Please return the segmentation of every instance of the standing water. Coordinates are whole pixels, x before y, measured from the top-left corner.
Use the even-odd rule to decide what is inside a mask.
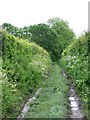
[[[69,90],[69,98],[70,102],[71,112],[70,118],[75,118],[73,119],[78,118],[81,120],[85,117],[84,116],[82,112],[82,108],[81,110],[79,99],[77,95],[73,85],[72,84],[70,79],[68,79],[70,89]],[[67,76],[64,71],[62,72],[63,76],[67,77]]]
[[[84,118],[84,116],[80,107],[78,95],[77,97],[75,90],[73,86],[70,86],[69,95],[70,104],[71,108],[71,118],[82,118],[80,119]]]

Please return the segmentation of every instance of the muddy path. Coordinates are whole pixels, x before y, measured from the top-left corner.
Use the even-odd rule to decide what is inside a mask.
[[[39,88],[35,93],[33,97],[29,98],[25,105],[20,114],[17,118],[17,120],[18,120],[25,117],[26,113],[29,111],[30,107],[30,105],[29,104],[37,98],[41,90],[41,88]]]
[[[66,81],[68,81],[68,86],[69,86],[69,93],[67,92],[68,93],[68,100],[69,100],[70,108],[69,110],[70,110],[70,115],[68,115],[69,118],[73,120],[77,119],[77,118],[81,120],[87,120],[82,111],[84,110],[82,109],[81,103],[79,98],[76,92],[75,88],[72,82],[72,80],[69,78],[69,76],[64,72],[64,70],[61,69],[62,72],[60,72],[58,73],[59,75],[62,74],[64,78],[66,78]],[[32,97],[28,99],[28,101],[26,103],[19,116],[17,117],[17,120],[19,120],[20,118],[25,118],[25,115],[28,113],[28,111],[30,111],[31,108],[30,108],[30,104],[32,101],[35,101],[39,95],[42,89],[42,88],[39,88],[36,92]],[[47,82],[48,84],[46,84],[46,88],[45,89],[47,88],[48,89],[47,86],[48,85],[48,87],[51,86],[51,83],[54,81],[51,81],[51,83],[49,83]],[[63,80],[62,80],[63,79],[62,77],[60,78],[60,76],[58,77],[58,79],[62,80],[63,83]],[[47,103],[46,100],[48,101],[48,99],[45,100],[45,98],[43,99],[45,103]],[[51,76],[53,80],[55,79],[53,75],[54,73]],[[52,87],[56,85],[53,82]],[[63,87],[67,85],[64,82]],[[50,89],[50,92],[53,91]],[[49,93],[49,96],[52,95]],[[43,103],[39,101],[39,103]],[[54,107],[56,107],[56,103]],[[55,73],[56,76],[57,72]],[[64,92],[61,93],[64,94]],[[44,108],[41,109],[44,110]],[[50,84],[50,85],[48,85],[48,84]],[[59,90],[60,93],[60,90]],[[45,93],[42,93],[45,94]],[[54,93],[53,93],[54,96]],[[61,96],[59,95],[59,96]],[[55,99],[53,98],[53,99]],[[55,101],[57,101],[55,100]],[[60,103],[61,104],[61,102]],[[60,108],[59,109],[60,110]],[[38,110],[40,110],[38,109]],[[42,112],[40,111],[40,112]],[[34,117],[36,117],[34,116]],[[56,70],[55,70],[56,71]],[[59,71],[59,70],[58,70]],[[61,83],[61,82],[60,83]],[[39,99],[40,100],[40,99]],[[59,100],[60,101],[60,100]],[[64,101],[63,101],[64,102]],[[37,102],[38,103],[38,102]],[[51,103],[51,102],[50,102]],[[67,103],[68,104],[68,103]],[[38,104],[39,105],[39,104]],[[46,105],[46,104],[45,104]],[[61,110],[62,111],[62,110]],[[45,111],[44,111],[45,112]],[[57,112],[58,112],[58,111]],[[47,115],[47,114],[46,114]],[[54,116],[55,117],[55,116]],[[59,116],[58,117],[59,117]]]
[[[76,118],[79,118],[81,120],[86,120],[86,118],[82,111],[83,111],[82,106],[80,102],[80,100],[77,94],[74,86],[70,77],[66,74],[64,70],[62,70],[63,77],[64,76],[67,78],[69,87],[69,95],[70,107],[71,115],[70,113],[70,118],[72,118],[72,120]]]
[[[68,97],[68,93],[69,87],[67,85],[67,80],[61,73],[62,69],[57,65],[53,65],[49,76],[48,75],[48,79],[44,80],[42,85],[42,89],[40,89],[37,91],[36,92],[32,97],[28,99],[26,103],[20,113],[17,117],[17,120],[26,118],[67,118],[69,114],[68,105],[69,107],[68,101],[69,103]]]

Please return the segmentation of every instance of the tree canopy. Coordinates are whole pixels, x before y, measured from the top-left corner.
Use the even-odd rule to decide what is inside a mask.
[[[73,32],[70,28],[67,21],[65,21],[62,19],[55,17],[57,18],[53,18],[48,20],[48,24],[41,23],[41,24],[26,26],[22,28],[18,28],[13,26],[13,25],[6,23],[5,23],[2,25],[3,29],[7,30],[9,33],[15,35],[17,37],[25,39],[29,39],[28,40],[36,43],[45,49],[49,52],[53,61],[57,61],[61,58],[61,54],[66,47],[73,41],[73,39],[75,36]]]
[[[67,21],[64,21],[64,20],[57,17],[53,18],[52,18],[47,21],[49,22],[47,22],[51,29],[52,27],[53,31],[54,29],[58,35],[59,39],[59,43],[62,49],[62,51],[70,44],[75,36],[75,35],[72,29],[70,29],[70,28]]]
[[[49,25],[43,24],[37,24],[39,25],[35,25],[31,26],[29,30],[31,34],[31,40],[32,42],[36,42],[38,44],[43,47],[50,53],[52,60],[56,60],[60,58],[60,51],[61,53],[60,49],[60,45],[57,43],[59,42],[58,35],[56,32],[57,31],[55,31],[48,26]]]

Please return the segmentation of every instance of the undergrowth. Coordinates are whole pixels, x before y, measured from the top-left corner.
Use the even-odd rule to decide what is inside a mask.
[[[2,84],[2,117],[6,118],[11,116],[15,117],[12,115],[16,113],[14,112],[19,111],[20,104],[24,98],[28,93],[30,93],[42,82],[43,78],[47,77],[51,64],[51,60],[49,55],[48,52],[34,43],[31,43],[26,40],[21,39],[17,38],[12,35],[9,34],[5,31],[0,31],[0,33],[2,40],[2,80],[1,78]]]

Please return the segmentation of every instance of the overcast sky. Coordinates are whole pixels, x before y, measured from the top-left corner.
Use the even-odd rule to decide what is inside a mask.
[[[33,24],[37,24],[40,23],[45,22],[50,18],[56,17],[60,17],[60,18],[65,20],[69,22],[70,29],[71,27],[77,36],[78,35],[79,35],[84,31],[88,29],[88,4],[89,0],[0,0],[0,25],[1,25],[6,22],[6,23],[10,23],[18,27],[28,26]]]

